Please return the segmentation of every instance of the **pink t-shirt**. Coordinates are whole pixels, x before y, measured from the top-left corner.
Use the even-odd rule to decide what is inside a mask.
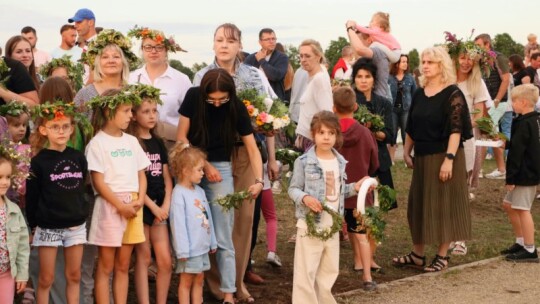
[[[371,28],[358,25],[356,27],[359,32],[370,35],[374,40],[383,44],[389,48],[391,50],[396,50],[401,49],[401,47],[399,43],[395,37],[389,33],[384,31],[380,28],[376,27]]]

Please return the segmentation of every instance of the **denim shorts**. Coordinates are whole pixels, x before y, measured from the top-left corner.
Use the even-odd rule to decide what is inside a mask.
[[[176,266],[175,273],[185,273],[196,274],[201,273],[210,269],[210,262],[208,253],[193,257],[191,257],[186,260],[177,260]]]
[[[79,245],[86,244],[87,240],[86,235],[86,224],[81,224],[83,225],[68,228],[56,229],[51,229],[36,227],[35,231],[32,245],[38,247],[42,246],[55,247],[61,246],[66,247],[70,247],[75,245]]]

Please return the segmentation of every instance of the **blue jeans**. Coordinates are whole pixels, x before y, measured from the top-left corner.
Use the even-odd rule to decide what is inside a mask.
[[[508,111],[504,113],[499,122],[499,130],[505,135],[510,139],[511,135],[511,129],[512,119],[512,115],[513,115],[511,111]]]
[[[394,129],[393,130],[394,137],[391,142],[392,145],[395,145],[397,141],[398,131],[399,128],[401,132],[402,143],[405,143],[405,137],[406,133],[405,133],[408,116],[408,111],[403,109],[402,107],[398,108],[394,107],[393,110],[392,114],[393,124]]]
[[[212,214],[213,224],[218,246],[216,254],[216,258],[220,274],[221,282],[220,290],[225,293],[232,293],[236,292],[236,275],[235,252],[232,237],[232,233],[234,221],[234,210],[223,211],[221,206],[212,202],[219,197],[234,193],[234,187],[232,173],[232,166],[231,162],[210,162],[220,173],[223,180],[219,183],[210,183],[207,179],[203,179],[201,185],[205,192]]]

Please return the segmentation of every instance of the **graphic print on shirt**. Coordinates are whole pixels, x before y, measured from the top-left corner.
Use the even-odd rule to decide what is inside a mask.
[[[110,153],[113,158],[120,157],[131,157],[133,154],[134,153],[130,150],[122,148],[118,149],[114,151],[111,151]]]
[[[83,172],[78,164],[71,160],[60,160],[55,166],[52,173],[49,176],[52,182],[56,182],[58,186],[69,190],[78,188],[83,181]]]
[[[335,172],[332,170],[325,172],[325,181],[326,187],[325,191],[326,195],[326,200],[331,203],[333,203],[337,202],[339,198],[338,195],[338,190],[336,186],[336,181]]]
[[[161,176],[162,174],[162,168],[163,166],[161,160],[161,155],[158,153],[154,153],[146,152],[146,154],[151,163],[146,169],[146,171],[149,171],[150,175],[155,177],[156,176]]]
[[[208,235],[209,234],[211,233],[209,224],[209,220],[208,213],[206,209],[200,200],[196,199],[195,200],[195,207],[196,207],[201,210],[202,214],[197,215],[196,217],[202,219],[201,227],[202,227],[207,230]]]

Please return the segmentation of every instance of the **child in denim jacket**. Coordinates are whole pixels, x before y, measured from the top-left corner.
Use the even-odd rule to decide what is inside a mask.
[[[322,111],[314,115],[310,128],[315,145],[295,161],[294,171],[289,189],[289,195],[296,205],[297,231],[294,264],[293,292],[292,303],[337,303],[330,292],[339,272],[339,240],[337,230],[330,239],[325,241],[312,237],[306,236],[307,229],[306,216],[310,211],[317,213],[317,229],[327,229],[332,226],[333,220],[332,216],[323,210],[323,204],[343,215],[344,199],[357,194],[363,179],[355,183],[346,184],[345,166],[347,162],[333,147],[341,145],[342,137],[339,120],[332,112]]]

